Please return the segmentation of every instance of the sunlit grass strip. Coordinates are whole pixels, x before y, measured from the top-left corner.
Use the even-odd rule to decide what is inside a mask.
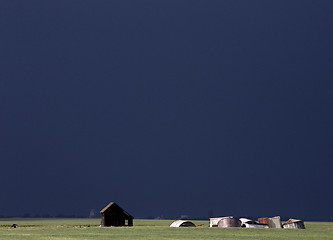
[[[113,240],[139,240],[143,239],[152,240],[171,240],[210,239],[215,240],[219,239],[230,240],[242,239],[257,240],[263,239],[280,240],[284,239],[311,240],[333,239],[333,223],[305,222],[306,230],[296,229],[257,229],[235,228],[209,228],[209,221],[192,221],[196,224],[205,224],[196,228],[170,228],[169,226],[173,220],[142,220],[138,219],[134,221],[135,227],[109,227],[99,228],[99,219],[0,219],[0,240],[13,240],[30,239],[39,240],[43,239],[54,240],[89,240],[93,239],[100,240],[112,239]],[[10,225],[14,223],[18,224],[20,228],[14,229],[10,229]]]

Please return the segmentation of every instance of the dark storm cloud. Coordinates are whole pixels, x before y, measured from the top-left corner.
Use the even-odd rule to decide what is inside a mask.
[[[116,201],[135,216],[177,216],[184,213],[193,216],[206,217],[209,209],[217,215],[280,215],[313,218],[330,216],[329,205],[333,197],[330,191],[330,174],[332,153],[332,51],[333,33],[332,2],[326,1],[73,1],[44,2],[42,1],[2,1],[0,11],[1,44],[0,99],[1,114],[0,153],[2,172],[0,179],[3,184],[1,199],[0,215],[12,215],[26,213],[73,213],[88,214],[90,209],[103,207],[110,200]]]

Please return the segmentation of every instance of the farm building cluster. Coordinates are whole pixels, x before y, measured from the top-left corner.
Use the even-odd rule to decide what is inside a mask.
[[[227,217],[222,217],[210,218],[210,227],[219,227],[223,228],[232,227],[260,228],[285,228],[302,229],[306,229],[303,220],[294,219],[290,219],[286,222],[282,224],[280,216],[259,218],[257,222],[250,219],[244,218],[238,218],[231,216]],[[134,217],[129,214],[114,202],[110,202],[107,206],[100,211],[101,215],[101,227],[114,226],[133,226],[133,221]],[[169,227],[197,227],[193,222],[185,220],[175,220]]]
[[[258,221],[254,221],[250,219],[244,218],[238,218],[231,216],[226,217],[210,218],[210,227],[220,227],[224,228],[233,227],[259,228],[286,228],[301,229],[305,229],[304,221],[295,219],[290,219],[286,222],[283,225],[279,216],[268,218],[270,217],[260,218],[259,217]],[[189,221],[181,220],[175,220],[169,227],[195,227],[195,224]]]
[[[303,221],[302,220],[294,219],[289,219],[286,223],[282,224],[280,216],[270,217],[259,218],[258,221],[254,221],[250,219],[244,218],[238,218],[231,216],[227,216],[229,217],[210,218],[210,227],[236,227],[257,228],[288,228],[301,229],[305,229],[305,226]]]

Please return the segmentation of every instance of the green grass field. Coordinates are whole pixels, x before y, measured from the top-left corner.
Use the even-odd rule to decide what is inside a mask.
[[[317,222],[305,222],[306,230],[296,229],[257,229],[235,228],[209,228],[209,221],[192,221],[196,224],[204,224],[195,228],[170,228],[171,220],[152,220],[134,219],[134,227],[111,227],[99,228],[99,219],[51,219],[0,219],[0,240],[9,240],[31,239],[38,240],[42,239],[53,240],[92,240],[104,240],[109,239],[118,240],[133,239],[137,240],[150,239],[154,240],[183,239],[187,240],[194,239],[207,239],[220,240],[251,239],[256,240],[263,239],[267,240],[288,239],[308,240],[313,239],[320,240],[333,239],[333,223]],[[20,227],[12,230],[10,226],[15,223]]]

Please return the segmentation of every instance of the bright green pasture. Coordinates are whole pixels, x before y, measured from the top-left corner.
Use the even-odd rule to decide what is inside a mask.
[[[268,240],[283,240],[287,239],[308,240],[312,239],[319,240],[333,239],[333,223],[315,222],[305,222],[306,230],[296,229],[257,229],[235,228],[209,228],[209,221],[192,221],[196,224],[204,224],[195,228],[170,228],[171,220],[150,220],[134,219],[134,227],[111,227],[99,228],[99,219],[49,219],[0,219],[0,240],[14,240],[28,239],[39,240],[43,239],[52,240],[107,240],[123,240],[127,239],[140,240],[148,239],[155,240],[180,239],[189,240],[201,239],[224,240],[234,240],[238,239],[257,240],[263,239]],[[9,227],[14,223],[18,224],[20,228],[14,229]]]

